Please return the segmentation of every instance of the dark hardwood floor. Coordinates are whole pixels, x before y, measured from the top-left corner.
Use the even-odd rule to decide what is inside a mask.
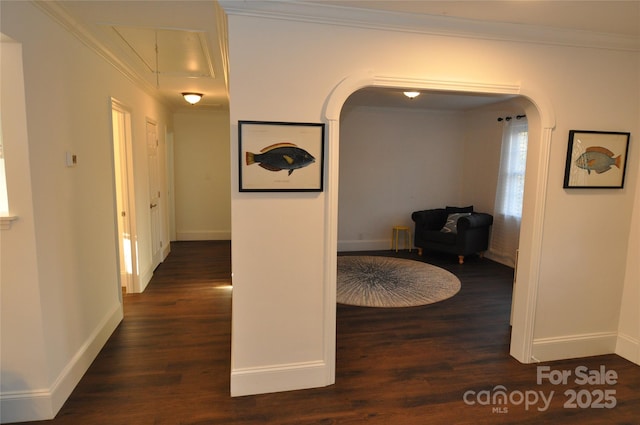
[[[462,282],[462,290],[451,299],[421,307],[384,309],[338,306],[336,385],[323,388],[235,398],[229,396],[231,317],[230,246],[228,242],[173,242],[171,255],[160,265],[145,293],[124,296],[125,318],[54,420],[44,424],[202,424],[297,424],[387,424],[391,425],[454,424],[640,424],[640,367],[614,355],[569,360],[549,363],[550,372],[572,371],[567,384],[537,383],[537,365],[523,365],[509,356],[511,286],[513,270],[486,259],[470,258],[461,266],[455,257],[386,251],[368,254],[392,255],[426,261],[454,272]],[[576,384],[576,367],[597,371],[602,365],[618,374],[617,384]],[[492,398],[504,386],[506,404]],[[541,395],[552,400],[547,406]],[[576,400],[571,401],[571,391],[576,392]]]

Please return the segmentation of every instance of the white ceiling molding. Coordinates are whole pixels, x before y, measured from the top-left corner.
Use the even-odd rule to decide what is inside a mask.
[[[369,70],[354,74],[344,79],[334,88],[326,105],[324,113],[326,119],[330,121],[338,121],[340,117],[342,106],[353,93],[366,87],[374,87],[423,90],[432,91],[467,93],[507,95],[522,95],[520,84],[496,83],[440,80],[403,76],[377,75]]]
[[[157,91],[154,86],[143,78],[131,67],[125,62],[121,60],[108,49],[81,24],[72,17],[59,5],[55,2],[51,1],[35,1],[32,3],[57,22],[70,33],[104,59],[136,85],[160,102],[164,103],[164,99],[158,95]]]
[[[252,16],[286,20],[318,23],[360,28],[377,29],[433,35],[541,44],[629,51],[640,51],[640,41],[638,37],[531,25],[484,21],[452,17],[377,10],[295,2],[290,0],[259,1],[251,0],[219,0],[220,4],[228,15]]]
[[[228,56],[226,28],[226,15],[217,3],[211,2],[216,12],[204,18],[205,25],[200,21],[195,22],[196,18],[201,18],[203,14],[184,17],[182,21],[184,28],[170,26],[171,16],[162,15],[167,12],[163,9],[155,15],[151,13],[143,16],[148,20],[138,19],[134,13],[132,20],[123,19],[119,14],[133,11],[144,14],[146,4],[153,13],[154,5],[150,2],[128,2],[124,1],[98,2],[98,11],[103,10],[106,22],[100,21],[101,15],[93,9],[91,2],[34,1],[31,3],[112,66],[126,78],[146,93],[165,106],[173,110],[194,110],[184,100],[181,93],[185,91],[203,92],[209,101],[198,105],[199,109],[224,109],[228,103]],[[148,49],[135,43],[127,48],[128,36],[118,35],[116,28],[120,30],[127,28],[134,32],[138,30],[144,37],[144,31],[173,32],[190,38],[189,42],[192,48],[199,51],[197,56],[201,56],[199,70],[191,69],[191,64],[187,62],[186,51],[172,58],[176,63],[165,61],[164,69],[157,70],[156,59],[149,59]],[[168,49],[161,50],[161,54],[175,51],[187,46],[178,47],[174,46]],[[145,52],[144,56],[151,65],[151,70],[140,56],[140,52]],[[215,29],[215,38],[207,38],[211,28]],[[216,73],[216,65],[220,61],[223,65],[221,71]],[[216,74],[221,75],[220,84],[216,83]],[[133,9],[126,9],[130,4]],[[215,26],[224,23],[222,27]],[[195,50],[191,54],[196,55]]]
[[[228,73],[229,67],[229,62],[228,41],[227,36],[228,32],[227,27],[227,18],[220,4],[216,2],[215,5],[216,26],[218,30],[217,32],[218,38],[218,47],[222,64],[224,84],[228,91],[229,83],[229,77]]]

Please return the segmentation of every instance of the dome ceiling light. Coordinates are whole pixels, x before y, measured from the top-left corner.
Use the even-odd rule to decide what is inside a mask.
[[[199,102],[203,96],[204,95],[200,93],[186,92],[182,94],[185,100],[189,103],[193,105]]]

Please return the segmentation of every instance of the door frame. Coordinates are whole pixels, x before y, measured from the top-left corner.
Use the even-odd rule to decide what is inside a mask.
[[[110,101],[111,107],[113,166],[115,195],[114,202],[115,229],[117,242],[116,246],[118,257],[118,278],[119,288],[121,292],[122,284],[121,278],[122,274],[121,264],[126,261],[125,254],[119,246],[129,243],[131,270],[130,277],[125,285],[128,293],[140,293],[140,284],[138,266],[137,238],[136,223],[134,178],[132,144],[131,109],[118,100],[112,97]],[[124,139],[115,135],[113,115],[114,111],[124,116]],[[122,235],[120,222],[123,217],[118,208],[118,198],[123,200],[129,234],[128,242]],[[117,171],[121,169],[121,176],[120,180],[116,178]],[[123,182],[120,186],[117,181]],[[115,143],[120,143],[117,148]],[[119,169],[116,164],[120,165]]]
[[[327,179],[325,219],[326,229],[325,235],[324,294],[324,355],[329,381],[335,383],[336,311],[336,285],[337,265],[339,162],[340,116],[344,104],[349,96],[356,91],[365,87],[377,87],[440,91],[451,91],[475,94],[499,94],[521,96],[527,99],[530,106],[527,115],[537,115],[540,121],[539,138],[528,142],[537,144],[538,156],[531,159],[532,168],[528,164],[526,181],[530,182],[529,190],[525,190],[525,205],[534,206],[523,212],[521,235],[525,234],[530,241],[527,255],[520,254],[518,269],[518,290],[514,293],[513,325],[510,354],[523,364],[535,362],[532,353],[537,296],[540,279],[540,269],[548,177],[552,133],[555,126],[555,115],[547,96],[524,82],[520,84],[434,80],[401,76],[376,75],[372,72],[365,71],[347,77],[338,84],[327,98],[324,114],[327,124]]]
[[[159,134],[159,126],[157,121],[151,118],[147,117],[145,121],[145,143],[147,155],[148,171],[149,201],[150,208],[149,213],[151,256],[151,269],[153,270],[164,260],[163,255],[164,242],[163,239],[163,221],[162,219],[164,210],[163,206],[162,187],[162,181]],[[149,139],[149,129],[151,125],[154,129],[154,138],[153,143],[155,151],[155,161],[151,161],[149,153],[150,146]],[[151,191],[157,189],[157,198]],[[152,183],[154,183],[158,188],[152,188]],[[155,175],[155,183],[153,180]]]

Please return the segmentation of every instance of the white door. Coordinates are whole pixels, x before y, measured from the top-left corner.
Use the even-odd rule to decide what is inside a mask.
[[[155,270],[162,260],[162,249],[163,247],[161,221],[161,195],[160,170],[159,143],[157,133],[157,125],[154,121],[147,120],[146,129],[148,162],[149,168],[149,202],[151,233],[152,261],[152,266]]]
[[[112,100],[112,118],[114,165],[114,174],[116,193],[116,209],[118,232],[118,245],[119,263],[121,287],[129,293],[136,292],[136,280],[137,270],[135,270],[136,260],[136,252],[134,248],[135,235],[133,221],[134,215],[131,199],[133,193],[130,144],[131,136],[130,114],[117,100]]]

